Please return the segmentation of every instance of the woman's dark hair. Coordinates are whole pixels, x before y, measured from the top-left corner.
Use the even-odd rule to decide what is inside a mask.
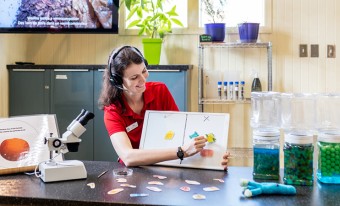
[[[100,109],[104,109],[105,106],[109,106],[110,104],[114,104],[121,107],[123,112],[125,111],[125,107],[122,98],[123,89],[123,85],[117,85],[117,81],[112,80],[118,78],[118,82],[123,82],[122,77],[123,79],[125,69],[132,64],[140,64],[144,62],[144,58],[138,49],[134,47],[130,46],[125,46],[114,50],[109,57],[108,61],[108,65],[104,72],[103,77],[103,81],[101,93],[98,102]]]

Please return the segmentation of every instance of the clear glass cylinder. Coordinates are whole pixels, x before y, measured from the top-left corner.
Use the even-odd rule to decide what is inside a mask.
[[[318,137],[318,165],[317,174],[316,174],[319,181],[323,183],[336,184],[340,184],[340,133],[336,134],[332,133],[320,133]]]
[[[314,179],[313,170],[313,159],[314,149],[313,140],[313,136],[295,135],[285,134],[285,141],[283,149],[284,155],[284,175],[283,180],[285,184],[294,185],[313,185],[313,177]]]
[[[280,134],[279,130],[258,129],[253,131],[253,147],[254,159],[253,174],[253,178],[262,179],[279,179],[279,166],[280,166],[279,162],[280,142],[279,143]]]
[[[279,129],[280,127],[280,114],[281,116],[280,107],[280,93],[276,92],[252,92],[251,95],[251,119],[250,124],[252,128],[257,129],[259,128],[263,129],[267,128],[268,129]]]
[[[300,135],[304,136],[308,136],[312,135],[316,133],[316,94],[298,93],[281,93],[281,127],[286,134]]]
[[[316,106],[316,126],[319,133],[322,133],[327,134],[325,133],[334,134],[340,134],[340,94],[338,93],[326,93],[324,94],[319,94],[317,95]]]

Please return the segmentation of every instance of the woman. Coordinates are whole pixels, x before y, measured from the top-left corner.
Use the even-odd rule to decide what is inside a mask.
[[[99,100],[100,107],[104,110],[104,121],[113,146],[119,157],[121,163],[123,163],[127,166],[135,166],[148,165],[168,160],[181,159],[192,156],[200,152],[204,147],[207,140],[202,136],[195,138],[190,142],[182,146],[175,148],[163,149],[139,149],[139,145],[141,137],[145,111],[148,110],[179,111],[179,110],[171,94],[165,84],[158,82],[146,82],[149,75],[147,68],[147,62],[141,53],[137,48],[129,46],[124,46],[112,52],[109,58],[108,63],[108,69],[105,70],[102,90]],[[229,153],[225,153],[221,165],[225,170],[227,167]]]

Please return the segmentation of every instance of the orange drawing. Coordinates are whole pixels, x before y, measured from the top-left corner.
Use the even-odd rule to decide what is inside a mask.
[[[9,161],[18,161],[26,158],[27,155],[30,149],[28,142],[22,139],[18,138],[10,138],[12,139],[7,139],[3,141],[0,145],[0,153],[3,158]]]

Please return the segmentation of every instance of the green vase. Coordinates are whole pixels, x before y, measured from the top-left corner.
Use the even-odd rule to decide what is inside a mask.
[[[162,39],[160,38],[145,38],[142,40],[143,44],[144,53],[144,57],[148,62],[148,64],[153,65],[159,65],[161,52],[162,43]]]

